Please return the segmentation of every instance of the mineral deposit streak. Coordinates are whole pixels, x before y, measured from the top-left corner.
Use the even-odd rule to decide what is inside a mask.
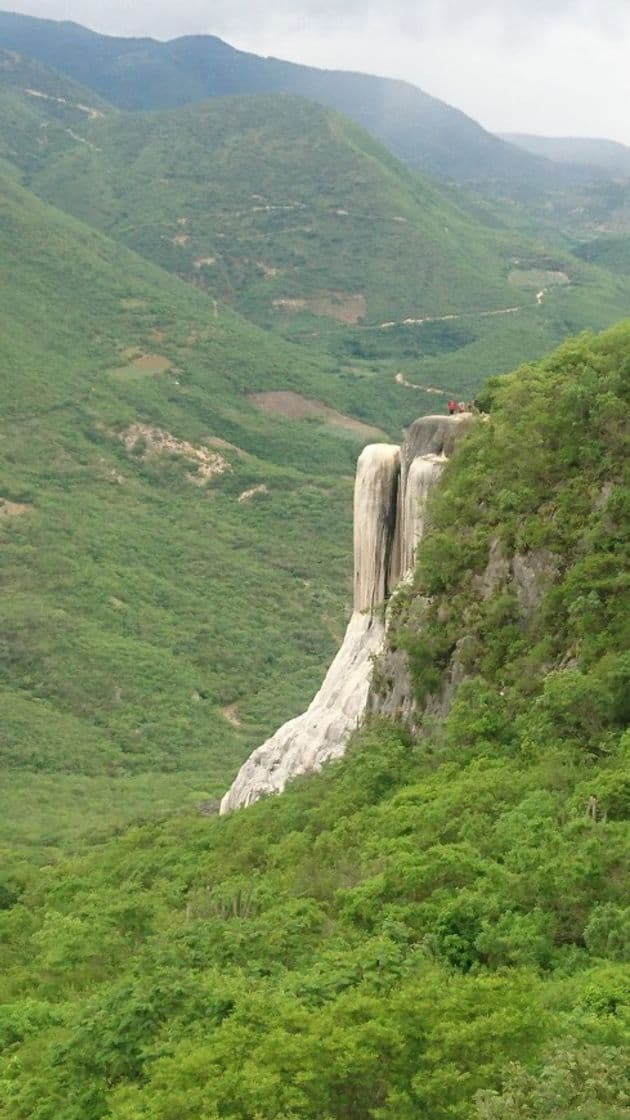
[[[354,495],[354,612],[372,611],[384,601],[388,592],[388,573],[390,557],[395,536],[400,472],[400,448],[394,445],[374,444],[366,447],[358,458]]]
[[[306,712],[284,724],[246,760],[221,804],[221,814],[254,802],[263,795],[280,792],[292,778],[320,768],[327,760],[343,755],[349,735],[359,725],[368,705],[373,655],[381,650],[386,635],[381,608],[399,581],[413,570],[416,547],[423,534],[428,496],[440,474],[458,435],[469,426],[469,414],[420,418],[411,426],[402,447],[380,443],[364,448],[358,460],[354,494],[354,608],[342,644],[325,677],[324,682]]]

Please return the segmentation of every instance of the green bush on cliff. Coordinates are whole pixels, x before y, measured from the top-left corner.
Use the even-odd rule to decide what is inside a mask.
[[[8,1120],[483,1120],[574,1120],[627,1120],[630,1110],[619,1062],[627,1027],[627,884],[628,750],[623,563],[627,556],[622,535],[623,427],[630,327],[582,340],[492,388],[492,411],[456,454],[432,508],[433,527],[420,553],[416,582],[397,605],[396,640],[409,647],[417,694],[441,691],[432,657],[448,667],[454,654],[463,677],[442,720],[427,721],[419,738],[389,721],[375,719],[358,735],[345,760],[228,819],[181,817],[135,829],[55,867],[14,875],[5,887],[0,921],[3,973],[0,983],[1,1115]],[[440,574],[437,540],[451,540],[446,569]],[[568,411],[554,424],[559,399]]]

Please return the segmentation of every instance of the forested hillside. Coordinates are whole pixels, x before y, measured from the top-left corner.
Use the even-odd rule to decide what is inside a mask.
[[[394,431],[449,397],[471,398],[484,377],[540,355],[575,330],[608,326],[626,311],[630,298],[627,275],[607,268],[607,258],[586,263],[564,246],[543,246],[513,229],[494,230],[449,201],[442,191],[409,170],[351,122],[323,107],[289,96],[218,98],[187,109],[158,113],[119,113],[105,107],[84,111],[90,95],[41,66],[12,56],[2,69],[0,144],[32,190],[194,285],[213,300],[226,301],[258,324],[330,356],[342,379],[346,402],[356,416]],[[56,91],[37,98],[25,83],[33,65],[40,92]]]
[[[45,205],[4,172],[0,173],[0,367],[2,371],[0,525],[3,555],[1,728],[3,807],[0,843],[39,850],[218,793],[256,741],[310,698],[343,631],[350,597],[350,512],[354,464],[359,448],[379,433],[334,408],[348,400],[331,364],[267,334],[127,250]],[[303,408],[292,420],[259,407],[247,394],[281,391]]]
[[[163,265],[271,323],[291,300],[339,297],[338,319],[351,323],[359,319],[376,324],[388,318],[489,310],[509,300],[507,243],[444,200],[437,189],[410,172],[346,118],[298,97],[279,96],[219,98],[169,113],[114,114],[83,129],[84,144],[68,143],[63,154],[41,160],[41,169],[30,177],[33,189]],[[485,279],[481,292],[474,283],[479,275]]]
[[[431,177],[491,227],[507,227],[550,240],[557,247],[558,239],[589,238],[621,221],[628,230],[628,208],[619,206],[618,193],[628,175],[627,149],[606,140],[553,140],[538,137],[493,135],[463,113],[408,83],[344,71],[327,71],[239,51],[214,36],[188,36],[165,43],[147,39],[105,37],[73,23],[41,20],[10,12],[0,14],[0,50],[30,57],[91,91],[85,103],[92,105],[97,97],[125,111],[172,109],[236,95],[289,94],[344,113],[408,166]]]
[[[630,912],[627,907],[629,647],[628,590],[630,324],[561,341],[620,320],[630,308],[630,180],[553,164],[490,135],[462,114],[405,83],[302,67],[237,51],[212,36],[160,41],[111,39],[81,28],[0,12],[0,544],[3,560],[0,623],[0,1119],[23,1120],[630,1120],[622,1047],[627,1039]],[[352,484],[357,456],[366,442],[400,440],[401,429],[453,398],[476,399],[476,421],[440,477],[413,576],[388,604],[388,649],[374,660],[369,720],[354,735],[346,759],[245,810],[219,819],[218,800],[251,750],[311,699],[342,636],[350,607]],[[601,162],[624,154],[590,147]]]
[[[422,544],[414,584],[398,595],[391,641],[406,656],[416,700],[416,729],[376,718],[356,739],[346,760],[228,819],[181,817],[136,829],[80,857],[36,873],[16,865],[3,885],[0,1029],[4,1045],[0,1115],[15,1120],[375,1120],[626,1120],[630,1113],[622,1053],[628,1012],[627,957],[628,675],[628,413],[630,381],[630,324],[597,337],[582,336],[540,363],[489,383],[481,402],[488,411],[446,467]]]
[[[101,35],[73,23],[41,20],[10,12],[0,12],[0,46],[28,55],[62,72],[124,110],[153,110],[180,106],[215,97],[238,94],[291,93],[341,111],[362,126],[406,163],[439,177],[470,181],[498,181],[506,184],[557,185],[585,175],[577,168],[569,175],[548,160],[531,155],[493,135],[463,113],[406,82],[341,71],[327,71],[239,51],[214,36],[188,36],[164,43],[148,38],[119,38]]]

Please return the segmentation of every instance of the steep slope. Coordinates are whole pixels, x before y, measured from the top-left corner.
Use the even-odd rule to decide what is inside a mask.
[[[516,133],[501,134],[502,139],[536,155],[541,156],[554,162],[587,165],[605,172],[611,177],[630,177],[630,147],[615,141],[603,138],[549,137]]]
[[[5,595],[2,600],[2,749],[5,808],[1,841],[49,843],[69,832],[89,831],[180,803],[187,790],[216,793],[262,731],[307,700],[344,626],[351,571],[343,543],[350,535],[351,476],[358,447],[374,434],[332,408],[314,403],[309,419],[289,421],[255,406],[246,393],[283,390],[335,403],[335,379],[330,367],[255,328],[112,242],[46,206],[2,172],[0,362],[3,372],[0,511]]]
[[[401,446],[380,443],[366,446],[358,459],[354,495],[354,608],[342,643],[320,689],[306,711],[282,726],[247,759],[221,802],[221,813],[226,813],[269,794],[281,792],[296,776],[318,770],[331,759],[343,757],[349,738],[370,711],[372,671],[386,644],[386,604],[401,583],[407,582],[413,573],[416,550],[426,527],[429,501],[458,439],[464,438],[475,416],[470,412],[425,417],[412,423]]]
[[[605,267],[611,272],[625,276],[630,276],[630,234],[614,236],[603,236],[595,238],[576,248],[576,254],[586,261]]]
[[[339,292],[337,316],[341,321],[399,319],[414,315],[490,309],[508,299],[506,247],[496,235],[462,214],[425,181],[416,178],[348,120],[317,105],[290,97],[224,98],[172,113],[121,115],[93,123],[82,131],[87,144],[68,146],[64,155],[51,161],[31,182],[37,191],[170,269],[270,322],[302,299],[332,303],[329,317],[335,318],[335,294]]]
[[[86,143],[80,133],[82,125],[89,119],[95,119],[116,111],[92,91],[77,84],[71,79],[32,59],[5,49],[0,49],[0,104],[2,112],[2,126],[0,138],[0,157],[11,161],[28,173],[49,159],[53,151],[62,150],[70,144]]]
[[[625,312],[630,296],[626,281],[584,264],[566,250],[543,251],[519,233],[494,232],[447,201],[441,192],[410,172],[360,130],[335,113],[297,98],[275,97],[224,98],[165,114],[116,114],[76,125],[60,145],[38,150],[34,165],[28,136],[18,145],[15,128],[0,135],[27,154],[16,162],[41,194],[218,298],[230,302],[252,319],[312,348],[328,351],[342,367],[346,403],[357,416],[395,431],[421,412],[434,412],[440,397],[471,398],[486,374],[504,371],[523,359],[535,358],[572,330],[603,327]]]
[[[450,694],[439,718],[424,716],[420,733],[380,719],[365,730],[346,761],[226,819],[182,819],[134,830],[85,857],[26,880],[17,873],[4,886],[1,1079],[6,1120],[113,1120],[291,1118],[298,1120],[574,1120],[628,1120],[629,1110],[622,1051],[627,1023],[627,731],[627,457],[630,324],[599,338],[585,337],[488,390],[489,420],[480,422],[446,467],[396,633],[406,651],[418,707],[450,680]]]
[[[571,173],[497,138],[464,114],[407,83],[349,72],[325,71],[238,51],[214,36],[184,37],[164,44],[150,39],[122,39],[99,35],[75,24],[39,20],[6,12],[0,14],[0,46],[35,57],[88,86],[122,109],[157,109],[178,106],[207,98],[232,94],[282,92],[305,97],[345,113],[371,133],[401,159],[432,174],[461,181],[494,180],[518,186],[540,187],[543,181],[549,186],[586,174],[576,168]]]

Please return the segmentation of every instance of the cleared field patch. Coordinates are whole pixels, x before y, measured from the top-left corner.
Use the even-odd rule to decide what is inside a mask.
[[[187,477],[193,483],[201,485],[231,470],[231,464],[217,452],[203,446],[197,447],[187,441],[178,439],[169,432],[146,424],[136,423],[125,430],[120,437],[127,451],[144,459],[162,455],[177,455],[187,460],[194,469]]]
[[[382,430],[339,412],[320,401],[307,398],[291,390],[275,390],[248,394],[248,399],[263,410],[292,419],[301,419],[314,418],[336,427],[345,429],[365,438],[385,435]]]
[[[0,518],[15,517],[22,516],[28,512],[31,507],[25,504],[11,501],[8,499],[0,498]]]
[[[237,500],[240,504],[250,501],[258,495],[268,493],[268,487],[263,483],[247,489],[240,494]]]
[[[237,713],[237,704],[235,703],[224,706],[221,710],[224,717],[234,728],[242,728],[242,722]]]
[[[561,285],[565,286],[570,284],[570,278],[566,272],[558,270],[532,269],[513,269],[508,276],[509,282],[517,287],[537,289]]]
[[[144,353],[133,359],[129,364],[108,371],[111,376],[121,380],[132,380],[146,376],[150,376],[168,372],[171,368],[172,364],[170,360],[162,355]]]
[[[361,293],[351,294],[340,292],[325,292],[309,298],[275,298],[272,305],[275,310],[291,314],[306,312],[322,317],[327,317],[346,324],[355,324],[365,315],[367,307],[365,295]]]

